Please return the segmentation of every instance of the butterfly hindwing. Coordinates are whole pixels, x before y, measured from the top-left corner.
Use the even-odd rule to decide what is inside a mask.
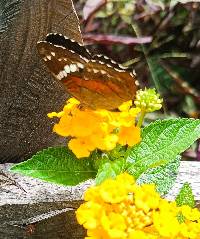
[[[130,74],[131,73],[124,70],[117,71],[119,70],[110,65],[98,60],[91,59],[86,65],[84,73],[84,77],[85,81],[82,82],[82,87],[84,91],[91,90],[87,94],[83,94],[82,98],[88,97],[87,101],[91,100],[90,101],[90,105],[95,105],[96,108],[100,108],[102,105],[102,101],[104,108],[113,109],[118,107],[122,103],[129,100],[133,99],[136,91],[136,87],[134,79]]]

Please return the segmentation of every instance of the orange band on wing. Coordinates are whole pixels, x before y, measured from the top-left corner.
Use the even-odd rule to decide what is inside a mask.
[[[69,76],[66,80],[62,81],[69,91],[78,92],[80,88],[84,88],[83,87],[91,91],[101,94],[110,94],[114,92],[118,94],[119,93],[123,91],[117,86],[118,85],[112,84],[110,81],[108,85],[103,82],[98,81],[94,80],[85,80],[78,77],[72,76],[71,75],[69,79]]]

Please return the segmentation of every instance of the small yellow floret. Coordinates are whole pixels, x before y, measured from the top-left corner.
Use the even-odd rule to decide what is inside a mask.
[[[140,142],[141,141],[140,132],[140,128],[135,126],[132,126],[128,127],[121,127],[119,131],[119,144],[123,145],[127,145],[132,146]]]

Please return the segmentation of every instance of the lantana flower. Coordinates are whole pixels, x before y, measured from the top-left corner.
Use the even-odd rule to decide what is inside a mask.
[[[64,137],[70,137],[70,142],[69,140],[68,146],[74,153],[78,158],[84,157],[88,157],[93,150],[98,149],[105,151],[109,151],[115,148],[117,144],[126,145],[132,146],[140,142],[140,128],[135,125],[135,119],[140,111],[140,108],[132,108],[132,101],[125,102],[119,107],[119,111],[114,112],[102,109],[103,110],[94,110],[87,108],[81,108],[78,100],[71,98],[67,102],[62,111],[58,113],[54,112],[48,114],[48,118],[57,117],[59,118],[59,122],[54,125],[53,131],[58,134]]]
[[[178,207],[175,202],[170,202],[165,199],[162,199],[158,193],[157,193],[153,184],[149,185],[145,184],[140,186],[136,184],[134,178],[125,172],[114,179],[107,179],[100,185],[91,187],[85,192],[84,197],[85,202],[80,206],[76,212],[76,216],[79,224],[83,225],[84,228],[87,229],[87,235],[86,239],[189,239],[200,239],[200,213],[198,209],[193,209],[185,205]],[[182,214],[184,219],[181,223],[178,219],[178,215]]]

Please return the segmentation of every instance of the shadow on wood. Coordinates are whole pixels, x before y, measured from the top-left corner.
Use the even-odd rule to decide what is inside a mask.
[[[85,231],[82,226],[78,225],[76,219],[75,214],[75,210],[68,210],[67,212],[63,212],[59,214],[44,220],[31,224],[27,224],[9,225],[11,224],[3,225],[0,229],[0,238],[5,239],[27,238],[32,239],[38,238],[45,239],[61,239],[59,238],[66,239],[83,239],[85,236]]]

